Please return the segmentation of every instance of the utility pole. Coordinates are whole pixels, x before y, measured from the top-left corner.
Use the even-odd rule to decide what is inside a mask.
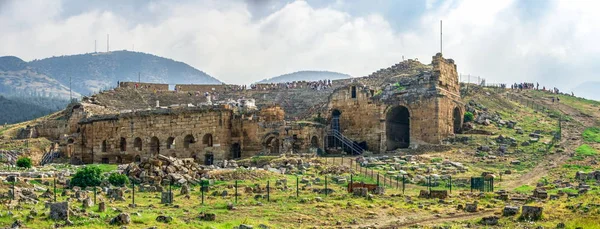
[[[94,53],[97,53],[97,40],[95,40],[94,43]]]
[[[138,83],[141,83],[141,72],[138,72]]]
[[[109,34],[107,34],[107,52],[109,52]]]
[[[442,20],[440,20],[440,55],[442,52],[442,42],[443,38],[442,33]]]
[[[70,102],[72,102],[72,79],[70,75],[69,78],[69,88],[70,98]]]

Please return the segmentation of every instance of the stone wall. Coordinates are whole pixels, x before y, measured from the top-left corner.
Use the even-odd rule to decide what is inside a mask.
[[[189,91],[205,93],[206,92],[225,92],[237,90],[241,89],[239,85],[231,85],[223,84],[209,85],[187,84],[178,84],[174,86],[177,91]]]
[[[334,112],[341,112],[339,124],[341,133],[347,137],[357,142],[366,142],[369,151],[376,152],[383,152],[410,146],[416,147],[420,144],[439,144],[446,138],[455,132],[455,126],[462,127],[462,119],[464,112],[464,107],[460,100],[458,76],[454,62],[443,58],[441,54],[437,54],[432,61],[431,68],[422,68],[423,71],[410,75],[405,75],[392,77],[393,71],[382,71],[386,74],[383,79],[371,78],[365,78],[335,90],[329,98],[328,109],[329,124],[331,125]],[[374,85],[367,85],[370,81]],[[407,125],[409,130],[405,131]],[[406,143],[408,138],[410,143]]]
[[[169,88],[168,84],[149,83],[141,82],[120,82],[119,85],[119,87],[128,88],[136,88],[152,90],[161,91],[167,91],[170,89]]]
[[[162,109],[107,115],[99,115],[86,118],[81,118],[84,111],[75,111],[70,121],[79,120],[66,139],[66,152],[74,158],[73,162],[90,163],[128,163],[134,161],[140,161],[158,154],[182,158],[191,157],[202,163],[210,156],[212,161],[250,157],[259,153],[268,154],[295,153],[306,153],[311,146],[311,138],[316,136],[318,148],[323,146],[319,142],[322,138],[322,126],[316,125],[289,123],[282,120],[282,110],[278,107],[265,111],[268,118],[261,117],[256,114],[234,114],[233,110],[220,106],[214,106],[207,108],[198,108]]]
[[[137,156],[143,158],[158,154],[180,157],[197,157],[199,153],[204,153],[204,149],[210,147],[212,151],[217,152],[214,156],[215,160],[220,160],[229,158],[225,152],[229,152],[230,125],[231,111],[223,109],[216,109],[212,110],[204,110],[177,112],[170,112],[166,114],[153,114],[138,112],[126,115],[119,115],[107,117],[98,117],[97,120],[84,121],[80,122],[81,134],[74,150],[74,156],[80,158],[83,163],[100,163],[104,162],[113,163],[127,163],[135,160]]]

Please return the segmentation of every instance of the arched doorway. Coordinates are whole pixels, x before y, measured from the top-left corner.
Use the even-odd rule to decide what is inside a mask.
[[[150,147],[150,151],[152,155],[159,154],[160,152],[160,143],[159,139],[155,136],[151,138]]]
[[[174,137],[169,137],[167,140],[167,149],[174,149],[174,139],[175,141]]]
[[[195,139],[194,138],[192,135],[187,135],[184,137],[184,141],[183,144],[185,149],[189,149],[191,144],[195,143]]]
[[[205,165],[213,165],[214,161],[214,156],[211,152],[210,154],[205,154]]]
[[[141,138],[138,137],[134,139],[134,147],[136,151],[141,151],[142,149],[142,142]]]
[[[126,151],[127,147],[127,143],[125,138],[123,137],[120,138],[120,142],[119,147],[120,145],[120,151]]]
[[[317,138],[317,136],[313,136],[311,139],[311,147],[315,148],[319,148],[318,136]]]
[[[400,148],[408,148],[410,143],[410,116],[409,111],[406,107],[402,106],[396,106],[388,111],[386,118],[386,130],[387,146],[387,150],[394,150]]]
[[[123,162],[122,157],[121,156],[117,156],[116,159],[116,163],[118,164],[122,164]]]
[[[134,158],[134,161],[138,163],[141,162],[141,156],[140,155],[136,155]]]
[[[101,148],[101,152],[107,152],[107,142],[108,141],[104,140],[102,142]]]
[[[340,131],[340,125],[339,121],[341,114],[342,113],[338,110],[336,109],[332,111],[332,116],[331,129],[335,131]]]
[[[462,119],[460,110],[457,106],[453,111],[453,130],[455,134],[458,133],[460,133],[462,126]]]
[[[67,157],[71,157],[73,153],[74,147],[74,139],[68,139],[67,144]]]
[[[208,147],[212,147],[213,145],[213,139],[212,134],[205,134],[203,137],[203,144],[207,146]]]
[[[231,148],[232,152],[232,158],[235,159],[241,158],[241,147],[239,143],[234,143]]]
[[[279,139],[273,136],[269,138],[268,138],[266,142],[265,141],[265,145],[270,155],[271,154],[279,154]]]

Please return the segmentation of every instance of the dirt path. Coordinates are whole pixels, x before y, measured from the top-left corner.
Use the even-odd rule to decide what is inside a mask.
[[[526,100],[556,109],[564,114],[569,116],[574,119],[568,122],[562,121],[562,127],[561,140],[560,145],[564,147],[566,151],[563,153],[558,153],[552,154],[544,158],[545,159],[530,171],[517,178],[502,184],[507,189],[513,189],[523,185],[535,183],[544,176],[548,174],[552,169],[565,163],[569,156],[569,152],[573,152],[578,147],[582,144],[581,134],[586,127],[592,126],[597,122],[594,118],[584,114],[577,110],[569,106],[559,103],[553,103],[549,98],[535,99],[516,93],[511,93],[511,95]]]

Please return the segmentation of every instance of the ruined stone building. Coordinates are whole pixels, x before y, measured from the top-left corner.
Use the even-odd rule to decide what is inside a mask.
[[[175,90],[170,90],[168,85],[147,83],[121,82],[120,87],[84,98],[81,102],[70,104],[59,118],[45,122],[34,128],[37,136],[46,137],[60,143],[63,153],[75,163],[125,163],[143,160],[158,154],[180,157],[191,157],[210,165],[215,161],[242,158],[257,155],[275,155],[283,153],[323,152],[360,154],[367,150],[377,154],[402,148],[417,147],[422,144],[440,144],[442,140],[461,129],[464,106],[460,100],[458,76],[455,63],[437,53],[429,66],[413,60],[404,61],[389,68],[380,70],[366,77],[334,81],[331,87],[321,90],[305,88],[266,90],[243,90],[238,85],[175,85]],[[242,107],[250,103],[252,107]]]

